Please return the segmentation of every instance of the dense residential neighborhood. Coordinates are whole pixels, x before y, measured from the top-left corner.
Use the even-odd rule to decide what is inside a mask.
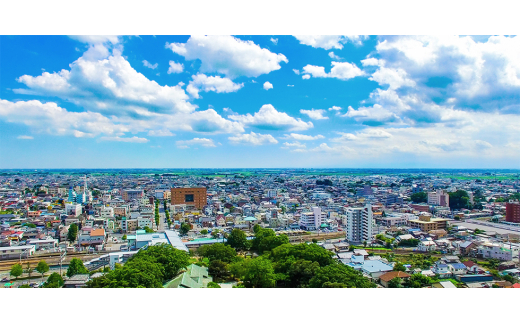
[[[0,268],[4,287],[32,286],[95,287],[115,287],[122,283],[118,272],[131,266],[145,266],[137,260],[146,259],[145,254],[162,259],[158,254],[166,252],[173,261],[163,265],[177,268],[147,287],[185,288],[230,287],[422,287],[442,288],[457,287],[519,287],[520,222],[515,216],[519,206],[519,180],[516,174],[445,174],[440,172],[412,173],[358,173],[253,169],[245,170],[171,172],[116,170],[110,173],[76,171],[11,171],[0,173]],[[287,266],[285,257],[294,252],[299,253],[298,274]],[[267,281],[252,283],[250,270],[266,270]],[[47,271],[30,278],[40,261],[48,265]],[[333,268],[338,276],[331,278],[327,268]],[[225,250],[232,255],[223,260],[221,253]],[[140,283],[127,283],[124,287],[138,287]]]

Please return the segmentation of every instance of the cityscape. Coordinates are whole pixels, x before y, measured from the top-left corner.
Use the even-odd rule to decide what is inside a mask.
[[[86,289],[115,288],[175,288],[302,288],[306,289],[345,288],[520,288],[520,37],[508,35],[455,35],[451,32],[436,36],[334,35],[206,35],[207,31],[198,35],[59,35],[0,35],[0,288],[81,288]],[[330,289],[315,299],[332,299]]]
[[[441,170],[351,169],[76,169],[4,170],[0,172],[0,274],[3,288],[139,288],[468,288],[519,288],[520,212],[520,170]]]

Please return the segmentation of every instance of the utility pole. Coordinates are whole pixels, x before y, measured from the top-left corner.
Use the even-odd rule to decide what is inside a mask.
[[[64,257],[65,259],[66,253],[66,248],[63,252],[63,254],[61,254],[61,249],[60,252],[60,263],[59,261],[60,267],[60,276],[62,276],[62,264]]]

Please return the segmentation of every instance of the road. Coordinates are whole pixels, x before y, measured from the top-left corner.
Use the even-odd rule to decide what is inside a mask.
[[[509,229],[504,225],[482,221],[472,219],[465,222],[459,221],[450,221],[450,225],[460,225],[473,230],[477,228],[482,230],[495,232],[499,234],[511,234],[520,235],[520,227],[512,227]]]
[[[168,228],[167,227],[165,212],[163,211],[165,211],[162,204],[160,204],[159,209],[159,214],[160,218],[159,223],[159,227],[158,231],[163,231]]]

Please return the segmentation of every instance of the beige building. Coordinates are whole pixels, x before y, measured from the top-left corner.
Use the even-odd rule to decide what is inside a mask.
[[[428,232],[434,230],[447,230],[448,223],[449,219],[439,218],[433,218],[429,215],[420,215],[418,220],[409,220],[408,223],[412,228],[418,228],[423,232]]]

